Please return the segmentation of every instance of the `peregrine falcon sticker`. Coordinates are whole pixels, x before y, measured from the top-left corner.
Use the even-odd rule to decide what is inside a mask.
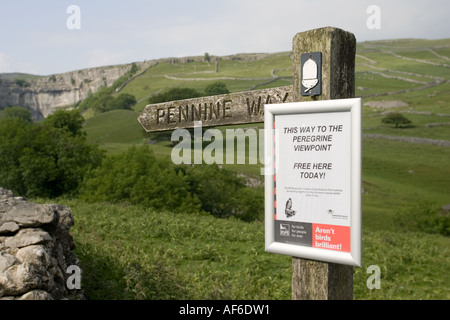
[[[315,52],[311,53],[306,53],[301,55],[301,96],[315,96],[321,94],[321,60],[322,56],[321,52]]]
[[[294,210],[292,210],[292,200],[293,199],[289,198],[286,203],[285,212],[286,217],[289,218],[295,215],[296,211]]]

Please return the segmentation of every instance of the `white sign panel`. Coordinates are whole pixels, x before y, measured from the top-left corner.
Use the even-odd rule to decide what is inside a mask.
[[[265,105],[266,194],[265,214],[266,226],[266,251],[310,259],[359,266],[361,265],[361,99],[348,99]]]

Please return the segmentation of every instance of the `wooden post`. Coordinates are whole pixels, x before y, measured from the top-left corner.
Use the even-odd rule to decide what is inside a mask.
[[[353,98],[355,90],[355,63],[356,41],[354,34],[336,28],[326,27],[296,34],[293,40],[293,63],[294,69],[293,92],[293,101],[329,100],[334,99]],[[349,266],[297,258],[292,257],[292,299],[323,300],[346,300],[353,299],[353,267]],[[301,53],[322,52],[322,95],[310,97],[301,95]]]
[[[356,41],[353,34],[337,28],[326,27],[297,34],[293,41],[293,56],[294,76],[293,85],[284,87],[207,97],[189,99],[158,104],[147,105],[138,119],[145,130],[151,132],[193,127],[196,121],[204,121],[203,126],[212,126],[232,124],[263,122],[263,104],[353,98],[355,89],[355,81],[354,76],[355,64]],[[292,298],[317,300],[330,299],[353,299],[353,267],[344,265],[301,259],[293,257]],[[301,54],[314,52],[321,52],[321,94],[316,96],[301,96]]]

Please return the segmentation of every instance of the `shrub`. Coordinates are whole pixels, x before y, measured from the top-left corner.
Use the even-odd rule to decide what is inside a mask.
[[[397,112],[390,112],[392,113],[388,113],[382,120],[382,123],[391,124],[395,124],[395,128],[402,127],[399,125],[404,125],[412,123],[411,122],[411,121],[401,114]]]
[[[110,106],[110,110],[119,109],[131,110],[133,105],[135,105],[137,101],[134,95],[123,93],[114,98],[113,102]]]
[[[122,93],[116,97],[112,96],[113,91],[113,87],[105,87],[103,86],[94,94],[91,92],[88,93],[88,97],[78,104],[77,107],[80,110],[85,110],[90,108],[97,112],[106,112],[111,110],[120,109],[126,109],[131,110],[132,106],[136,104],[136,99],[134,95]]]
[[[68,111],[62,110],[56,110],[53,114],[48,116],[43,122],[43,123],[55,128],[60,129],[64,129],[71,133],[75,136],[81,134],[81,130],[84,120],[79,111],[77,110]]]
[[[149,103],[152,104],[165,102],[186,99],[193,98],[202,96],[202,94],[191,88],[173,88],[169,90],[153,96],[148,99]]]
[[[435,233],[446,236],[450,236],[450,216],[446,215],[443,215],[440,208],[428,202],[420,202],[414,206],[399,213],[395,219],[399,225],[407,230],[414,231],[419,231],[432,234]]]
[[[206,87],[205,90],[205,94],[209,96],[215,95],[226,94],[230,93],[225,83],[219,82],[214,82]]]
[[[14,80],[17,85],[23,88],[29,87],[30,85],[26,80],[22,79],[16,79]]]
[[[13,106],[15,107],[9,107],[0,112],[0,119],[13,118],[19,118],[23,120],[23,121],[27,123],[32,123],[31,112],[29,109],[23,107],[17,106]]]
[[[261,190],[246,187],[244,179],[237,176],[234,172],[220,168],[216,165],[208,165],[206,166],[194,166],[185,168],[187,178],[190,184],[190,191],[196,195],[201,203],[201,209],[208,212],[217,217],[224,218],[233,216],[245,221],[252,221],[261,219],[264,209],[264,196]]]
[[[91,172],[84,182],[80,198],[88,202],[128,203],[158,210],[165,210],[173,212],[207,212],[217,217],[224,218],[233,216],[245,221],[262,220],[264,209],[264,196],[262,190],[245,187],[245,181],[233,172],[228,170],[218,168],[217,165],[199,166],[176,166],[166,160],[158,160],[148,146],[133,147],[122,153],[106,157],[101,166]]]
[[[41,124],[33,124],[16,117],[0,120],[0,155],[0,184],[4,187],[10,189],[23,196],[54,197],[66,194],[72,194],[76,193],[85,173],[100,164],[103,154],[96,146],[88,145],[86,141],[86,136],[80,132],[81,127],[73,123],[75,127],[71,126],[71,120],[78,118],[74,112],[67,116],[67,111],[62,111],[48,120],[44,120]]]
[[[182,172],[177,171],[170,165],[163,161],[157,159],[151,150],[147,146],[137,147],[133,146],[123,153],[107,157],[103,162],[102,166],[93,171],[89,177],[85,181],[82,194],[82,198],[89,202],[107,201],[112,203],[129,202],[133,204],[139,204],[149,208],[161,210],[170,210],[176,212],[192,212],[199,211],[199,202],[197,198],[189,193],[189,187],[186,178]]]

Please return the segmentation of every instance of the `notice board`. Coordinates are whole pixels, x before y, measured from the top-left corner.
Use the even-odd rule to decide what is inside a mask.
[[[361,265],[361,98],[344,99],[265,105],[265,229],[266,251],[310,259],[359,266]]]

